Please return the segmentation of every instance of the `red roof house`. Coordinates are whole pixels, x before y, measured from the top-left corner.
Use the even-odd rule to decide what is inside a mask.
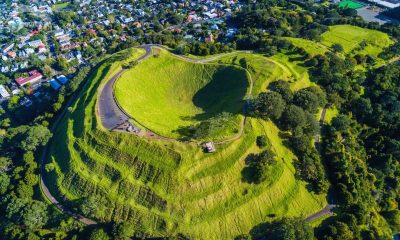
[[[43,78],[43,75],[36,70],[33,70],[29,72],[29,77],[20,77],[14,80],[16,81],[18,85],[23,86],[29,83],[33,84],[39,81]]]

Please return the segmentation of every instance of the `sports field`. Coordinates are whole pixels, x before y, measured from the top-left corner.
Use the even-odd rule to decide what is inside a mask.
[[[387,34],[379,31],[362,28],[350,25],[336,25],[329,27],[329,31],[322,34],[322,39],[321,43],[326,46],[329,47],[336,43],[342,45],[345,53],[353,53],[351,52],[358,53],[368,54],[376,56],[385,48],[394,43]]]
[[[215,141],[230,137],[239,131],[243,110],[244,99],[248,95],[251,82],[245,70],[238,66],[214,64],[203,64],[188,62],[177,58],[164,50],[156,57],[149,58],[139,64],[122,75],[115,85],[115,96],[121,106],[137,121],[143,126],[161,135],[174,138],[181,138],[180,130],[199,123],[209,118],[214,117],[225,112],[233,114],[224,131],[218,131],[215,136],[208,136]]]
[[[232,239],[239,234],[246,233],[257,224],[287,216],[305,217],[322,209],[326,205],[325,196],[312,194],[308,191],[305,183],[296,179],[293,162],[296,157],[280,138],[279,130],[272,122],[252,119],[246,125],[244,135],[236,141],[217,146],[217,152],[213,154],[204,154],[197,144],[143,139],[134,135],[105,131],[100,124],[96,111],[96,105],[98,90],[104,82],[120,70],[123,62],[130,61],[144,53],[140,49],[115,54],[94,73],[81,91],[81,96],[66,115],[57,129],[51,142],[51,151],[48,160],[55,167],[45,175],[51,191],[60,199],[67,199],[69,203],[79,211],[86,196],[97,196],[99,206],[87,215],[101,222],[117,221],[130,221],[137,231],[144,232],[153,236],[174,236],[179,233],[194,239]],[[261,55],[240,53],[217,61],[239,65],[248,69],[255,81],[254,90],[256,94],[264,89],[272,81],[282,78],[295,82],[291,72],[280,63],[276,60],[267,58]],[[271,148],[277,156],[277,164],[269,168],[269,177],[261,184],[251,184],[245,181],[243,174],[245,159],[249,154],[261,151],[255,144],[258,135],[267,135]],[[285,61],[282,56],[279,61]]]
[[[365,5],[359,2],[354,1],[350,0],[341,0],[343,1],[339,2],[339,7],[341,8],[345,8],[358,9],[364,7]]]

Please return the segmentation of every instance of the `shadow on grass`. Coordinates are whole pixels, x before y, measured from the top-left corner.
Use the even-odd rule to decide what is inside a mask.
[[[198,114],[192,117],[195,120],[202,121],[224,112],[235,114],[241,113],[245,102],[244,99],[246,96],[249,84],[246,72],[238,67],[230,66],[222,66],[219,70],[214,73],[210,82],[198,91],[194,96],[192,100],[194,105],[202,109],[205,113]]]
[[[95,84],[88,93],[82,95],[79,99],[77,103],[78,108],[77,106],[76,110],[72,113],[72,118],[74,119],[73,130],[73,135],[77,137],[81,137],[83,135],[85,122],[84,123],[85,113],[85,109],[97,92],[98,88],[102,81],[101,81],[107,74],[111,66],[111,65],[106,66],[101,72],[101,75]],[[82,92],[89,90],[89,89],[91,85],[91,81],[88,81],[86,86],[83,88]],[[93,79],[96,75],[97,71],[94,71],[90,78],[90,79],[94,80]]]

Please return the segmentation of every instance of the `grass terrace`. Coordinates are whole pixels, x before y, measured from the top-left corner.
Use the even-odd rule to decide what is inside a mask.
[[[279,129],[270,121],[250,119],[245,126],[243,136],[237,140],[217,146],[217,153],[206,154],[195,144],[175,141],[149,140],[129,134],[107,131],[103,129],[96,114],[96,106],[98,90],[109,79],[121,69],[124,62],[129,62],[143,54],[143,50],[135,49],[115,54],[94,72],[80,93],[80,97],[63,119],[54,134],[48,159],[55,167],[45,175],[51,192],[60,200],[65,200],[79,211],[80,207],[86,196],[97,196],[100,207],[87,216],[102,222],[115,221],[131,221],[138,231],[142,231],[155,236],[169,236],[181,233],[194,239],[232,239],[239,234],[248,232],[253,226],[265,221],[269,221],[286,216],[304,217],[323,209],[326,204],[325,196],[312,194],[308,191],[305,183],[295,178],[295,169],[292,162],[297,158],[285,144],[279,133]],[[177,115],[190,113],[191,116],[204,113],[192,101],[194,95],[214,81],[216,85],[205,91],[204,105],[216,105],[209,107],[216,112],[228,109],[239,111],[241,107],[231,106],[225,107],[226,101],[240,104],[248,88],[248,78],[242,68],[247,69],[254,79],[253,95],[264,91],[270,82],[279,79],[289,80],[294,88],[298,88],[297,80],[306,86],[297,67],[288,68],[289,63],[283,64],[286,58],[273,59],[257,54],[240,53],[223,57],[211,65],[200,65],[179,61],[163,51],[158,58],[147,59],[125,74],[126,81],[146,81],[154,88],[156,95],[148,96],[151,92],[139,83],[125,86],[135,93],[130,95],[132,102],[136,101],[156,107],[160,103],[164,107],[172,107],[176,104],[183,104],[179,109],[170,109]],[[260,135],[268,135],[271,149],[276,153],[278,163],[270,168],[268,178],[260,184],[252,184],[247,181],[243,171],[246,157],[250,154],[263,151],[256,146],[256,137]],[[177,63],[180,68],[179,73],[185,75],[185,79],[173,73],[173,69],[177,69]],[[166,68],[166,73],[157,68],[161,67]],[[171,113],[168,118],[177,119]],[[185,95],[184,90],[192,91]],[[239,86],[227,86],[235,83]]]

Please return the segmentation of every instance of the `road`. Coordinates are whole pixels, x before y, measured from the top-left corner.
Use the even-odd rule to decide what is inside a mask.
[[[325,208],[318,212],[311,215],[306,218],[305,219],[306,222],[311,222],[316,220],[324,216],[333,214],[333,211],[336,207],[336,205],[332,204],[328,204]]]
[[[309,216],[304,220],[307,222],[311,222],[320,218],[327,215],[332,215],[334,210],[337,206],[338,205],[328,203],[326,207],[320,211]],[[330,105],[329,102],[323,109],[321,112],[320,118],[319,121],[320,125],[322,126],[324,123],[325,118],[327,109]],[[314,143],[316,148],[320,151],[320,135],[316,133]]]
[[[107,82],[101,90],[100,94],[99,99],[98,109],[102,124],[104,127],[110,130],[113,130],[120,126],[131,119],[131,117],[119,107],[114,95],[114,87],[116,80],[127,70],[125,69],[120,71]],[[151,47],[146,45],[141,47],[145,50],[145,54],[136,60],[138,62],[142,61],[152,55]]]

